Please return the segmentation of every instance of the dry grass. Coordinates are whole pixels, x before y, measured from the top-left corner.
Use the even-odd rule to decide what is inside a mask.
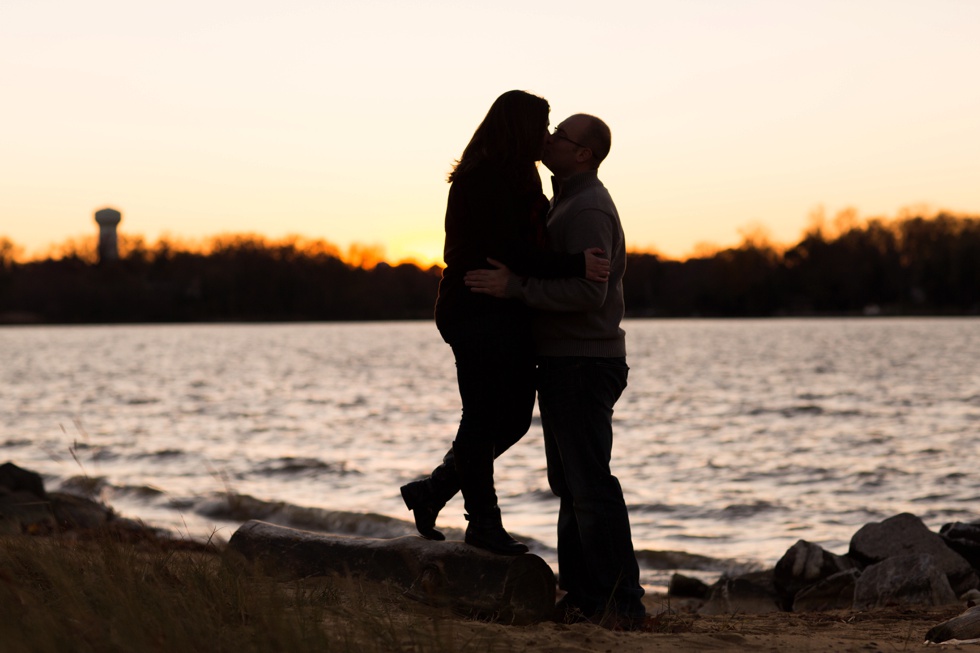
[[[410,602],[394,590],[377,586],[366,587],[350,579],[315,579],[284,584],[259,574],[240,561],[220,553],[165,550],[106,538],[90,541],[60,538],[9,537],[0,539],[0,647],[5,652],[201,651],[242,653],[280,651],[295,653],[410,651],[414,653],[503,651],[503,644],[492,630],[478,635],[457,629],[453,618]]]
[[[434,653],[646,653],[654,650],[669,653],[701,653],[705,651],[806,651],[813,653],[934,650],[922,642],[925,631],[962,611],[958,605],[929,609],[895,608],[864,612],[794,613],[700,616],[684,603],[659,603],[663,598],[647,597],[652,622],[645,632],[622,632],[588,624],[567,625],[548,622],[527,626],[512,626],[466,618],[410,600],[393,588],[346,578],[313,578],[298,582],[280,582],[259,573],[239,559],[215,550],[187,550],[172,543],[127,539],[107,534],[95,539],[13,536],[0,539],[0,653],[190,651],[245,653],[259,652]]]

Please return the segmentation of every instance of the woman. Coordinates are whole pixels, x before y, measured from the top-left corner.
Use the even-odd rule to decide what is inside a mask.
[[[403,499],[413,513],[420,535],[439,541],[445,538],[434,526],[438,512],[461,489],[468,522],[465,542],[498,553],[514,555],[528,551],[525,545],[513,539],[503,528],[493,482],[493,460],[522,437],[529,429],[535,396],[534,357],[529,309],[516,300],[502,300],[471,292],[462,282],[466,271],[487,267],[487,257],[503,262],[519,276],[548,278],[582,276],[594,281],[605,281],[609,262],[598,257],[599,248],[576,254],[553,253],[547,249],[545,222],[548,209],[536,165],[548,135],[549,105],[544,99],[522,91],[508,91],[495,101],[447,178],[451,184],[445,222],[444,270],[435,309],[436,324],[444,340],[453,348],[463,409],[458,432],[450,450],[430,476],[401,487]]]

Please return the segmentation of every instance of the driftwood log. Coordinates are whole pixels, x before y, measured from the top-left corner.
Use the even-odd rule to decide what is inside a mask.
[[[379,539],[307,532],[253,520],[241,526],[231,538],[228,546],[276,577],[295,579],[314,576],[343,575],[393,583],[413,598],[431,604],[447,606],[464,613],[491,617],[513,623],[534,623],[550,618],[554,610],[556,585],[554,573],[542,559],[536,555],[504,556],[493,554],[457,541],[434,542],[415,536]]]

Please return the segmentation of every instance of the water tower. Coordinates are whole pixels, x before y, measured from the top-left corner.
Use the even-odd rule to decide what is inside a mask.
[[[98,251],[100,262],[111,260],[119,259],[118,248],[117,227],[121,220],[121,213],[117,210],[110,208],[104,208],[95,212],[95,220],[98,224],[100,228]]]

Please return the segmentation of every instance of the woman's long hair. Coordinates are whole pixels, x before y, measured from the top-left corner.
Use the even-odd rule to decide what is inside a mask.
[[[548,102],[542,98],[524,91],[513,90],[503,94],[496,99],[448,176],[448,181],[451,182],[467,174],[481,163],[488,161],[511,168],[517,177],[536,175],[535,162],[540,158],[543,135],[547,129],[550,110]]]

